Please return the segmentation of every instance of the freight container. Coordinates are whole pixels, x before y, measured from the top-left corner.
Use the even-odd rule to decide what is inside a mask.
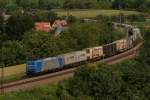
[[[64,65],[68,65],[76,63],[83,61],[85,61],[87,59],[86,52],[87,51],[76,51],[78,52],[73,52],[61,55],[59,58],[60,58],[60,57],[64,59]]]
[[[133,47],[133,36],[131,36],[127,38],[127,42],[128,48],[129,49]]]
[[[134,35],[133,33],[133,40],[136,42],[140,39],[142,38],[141,33],[139,28],[134,28],[133,31]]]
[[[117,52],[116,43],[114,41],[113,43],[107,44],[103,46],[103,50],[105,57],[107,57],[115,55]]]
[[[127,39],[122,39],[117,41],[116,40],[117,51],[122,52],[126,50],[127,48]]]
[[[86,50],[84,50],[76,52],[77,60],[76,62],[80,62],[88,60],[87,59],[87,55]]]
[[[100,47],[87,48],[86,50],[87,56],[88,59],[92,59],[100,57],[104,56],[103,55],[103,50],[102,46],[98,46]]]
[[[63,58],[64,60],[64,65],[68,65],[76,62],[76,54],[75,56],[76,52],[72,52],[70,53],[64,54],[59,56],[59,58]]]
[[[57,57],[48,57],[50,58],[43,59],[41,71],[43,71],[41,72],[46,71],[56,69],[60,67]]]

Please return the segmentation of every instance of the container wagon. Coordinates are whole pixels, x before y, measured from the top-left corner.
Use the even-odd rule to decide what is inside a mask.
[[[81,62],[88,60],[87,59],[86,51],[84,50],[81,51],[73,52],[61,55],[57,58],[61,59],[60,58],[64,60],[64,65],[67,66],[65,65],[70,65]]]
[[[118,52],[117,51],[116,43],[114,42],[103,46],[103,50],[105,57],[109,57],[114,55]]]
[[[127,39],[123,39],[116,41],[116,47],[118,52],[123,52],[127,50],[127,45],[128,47],[127,43]]]
[[[86,49],[87,57],[88,61],[89,60],[97,58],[102,58],[104,56],[103,51],[103,47],[101,46],[97,47],[89,48]]]

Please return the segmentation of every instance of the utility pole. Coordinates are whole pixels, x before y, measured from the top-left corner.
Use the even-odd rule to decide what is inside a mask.
[[[2,67],[1,70],[1,93],[3,96],[4,92],[3,84],[4,76],[4,65],[0,66]]]
[[[70,14],[69,9],[68,7],[67,12],[67,18],[68,18]]]
[[[119,14],[120,18],[120,23],[122,23],[122,14],[121,5],[119,3],[119,12],[120,10]]]

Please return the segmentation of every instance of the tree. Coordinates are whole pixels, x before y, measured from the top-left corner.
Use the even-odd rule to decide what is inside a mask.
[[[39,0],[38,3],[40,9],[46,9],[48,6],[48,0]]]
[[[52,11],[51,11],[49,12],[48,13],[48,18],[52,24],[57,18],[57,13],[56,13]]]
[[[16,3],[19,7],[21,4],[21,0],[16,0]]]
[[[49,1],[47,7],[48,10],[55,9],[56,8],[60,8],[61,5],[60,4],[57,0],[55,1]]]
[[[149,49],[150,45],[150,38],[149,40],[150,36],[149,33],[150,35],[150,30],[147,30],[144,35],[144,39],[145,39],[143,46],[140,53],[140,59],[145,66],[148,66],[146,65],[150,66],[150,57],[149,59],[150,53],[150,47]],[[143,58],[144,58],[144,59],[143,60]]]
[[[56,55],[58,47],[57,46],[54,38],[51,38],[53,37],[49,34],[45,32],[40,32],[33,31],[25,33],[25,35],[23,37],[23,43],[25,47],[26,49],[27,47],[27,55],[28,59],[32,59],[34,57],[35,59],[39,59],[52,56]]]
[[[87,66],[81,68],[75,73],[74,78],[70,80],[69,90],[71,95],[76,96],[74,97],[79,96],[86,95],[92,97],[96,100],[116,99],[118,100],[122,98],[118,97],[121,95],[122,82],[121,78],[119,74],[120,74],[117,70],[115,71],[108,67],[108,65],[98,65],[96,69],[92,69],[87,67]]]
[[[12,15],[8,20],[7,27],[6,31],[8,39],[13,39],[11,40],[16,39],[21,39],[21,38],[25,31],[27,31],[33,28],[34,23],[32,18],[30,16],[22,14],[18,13],[20,14]]]
[[[83,1],[77,0],[65,0],[64,5],[63,3],[63,8],[68,9],[73,9],[78,8],[83,9],[92,8],[96,8],[97,6],[97,0],[81,0]]]
[[[6,33],[3,32],[5,32],[5,28],[6,28],[4,21],[5,23],[4,18],[1,14],[0,16],[0,35],[1,33],[0,38],[0,47],[2,44],[6,39]]]
[[[0,32],[3,32],[4,24],[4,18],[1,14],[0,16]]]
[[[2,48],[0,50],[1,53],[0,58],[0,62],[3,62],[5,65],[6,66],[14,65],[19,64],[21,64],[25,62],[26,58],[26,53],[25,49],[21,43],[22,42],[14,41],[8,41],[4,43],[3,42]]]
[[[75,23],[77,20],[78,19],[74,16],[70,15],[69,17],[68,15],[68,20],[67,20],[69,24]]]
[[[6,5],[8,0],[0,0],[0,8],[3,9],[4,9]]]
[[[7,6],[6,4],[6,9],[8,12],[12,11],[16,11],[18,7],[16,4],[8,4]]]

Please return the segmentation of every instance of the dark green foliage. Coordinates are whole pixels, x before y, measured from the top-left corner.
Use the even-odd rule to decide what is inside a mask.
[[[12,11],[10,12],[15,11],[16,11],[18,7],[16,4],[8,4],[7,6],[6,4],[6,9],[8,12]]]
[[[132,8],[140,11],[147,10],[149,7],[150,1],[148,0],[113,0],[112,7],[113,5],[113,8],[121,9],[120,8],[122,9],[123,8]]]
[[[6,34],[8,39],[12,40],[17,39],[21,39],[21,38],[25,31],[28,31],[33,28],[34,23],[32,18],[30,16],[22,14],[18,13],[20,14],[13,15],[8,19],[8,23],[5,25],[7,26],[6,29]]]
[[[8,41],[2,44],[2,48],[0,50],[1,55],[0,60],[0,62],[4,64],[6,66],[14,65],[22,63],[24,63],[26,59],[26,53],[25,49],[22,44],[21,42],[17,41]]]
[[[149,49],[150,45],[150,30],[146,30],[148,31],[144,32],[144,41],[145,39],[144,43],[143,48],[142,47],[140,54],[141,52],[140,58],[144,65],[148,65],[149,67],[150,63],[150,47]],[[144,58],[144,59],[143,60],[143,58]]]
[[[57,18],[57,14],[55,12],[51,11],[49,12],[48,13],[48,18],[51,23],[53,23]]]
[[[4,43],[5,37],[6,39],[4,31],[5,29],[4,17],[1,15],[0,16],[0,47],[2,44],[3,41]]]
[[[86,95],[90,97],[94,98],[94,100],[138,100],[136,99],[143,100],[149,100],[150,98],[148,94],[150,93],[149,88],[150,79],[149,81],[150,75],[150,70],[145,69],[145,67],[140,63],[135,60],[131,60],[120,64],[111,66],[103,64],[99,64],[94,67],[90,65],[81,67],[76,71],[74,76],[72,79],[68,80],[68,84],[60,85],[62,89],[61,91],[67,90],[69,94],[75,97],[83,96]]]
[[[95,98],[95,100],[103,99],[103,100],[107,99],[112,100],[110,99],[115,99],[119,98],[117,97],[120,93],[121,87],[121,79],[120,77],[118,72],[114,72],[109,68],[106,68],[106,65],[102,66],[100,65],[98,66],[102,68],[93,69],[84,67],[77,71],[75,74],[74,78],[71,80],[70,81],[70,86],[69,90],[72,95],[74,96],[78,96],[87,95]],[[74,86],[73,84],[74,82]]]
[[[50,20],[48,16],[48,12],[42,12],[38,11],[40,12],[36,11],[38,12],[33,12],[33,19],[35,22],[42,21],[49,21]]]
[[[58,49],[56,43],[55,45],[56,41],[55,42],[54,38],[51,37],[50,34],[42,32],[32,32],[34,31],[26,33],[25,34],[23,38],[23,43],[25,46],[26,49],[27,47],[27,53],[29,54],[25,55],[29,58],[27,59],[31,59],[32,57],[36,57],[36,59],[39,59],[45,57],[53,56],[55,52],[56,55],[55,51],[58,51],[55,49]]]
[[[110,8],[111,6],[111,2],[108,0],[81,0],[83,1],[77,0],[65,0],[65,2],[63,6],[63,8],[69,9],[67,8],[73,9],[78,8],[82,9],[95,8]]]
[[[42,21],[43,23],[43,21],[47,22],[51,22],[52,25],[53,23],[57,18],[57,13],[54,13],[56,12],[49,10],[51,11],[33,11],[31,14],[32,17],[35,22]]]
[[[41,8],[46,9],[48,5],[47,1],[48,3],[48,0],[39,0],[38,2],[39,8]]]
[[[141,14],[140,15],[136,15],[132,14],[132,15],[127,16],[127,20],[130,22],[132,22],[136,21],[141,22],[145,21],[145,16]]]
[[[115,22],[120,22],[121,20],[121,23],[132,22],[142,22],[146,21],[145,17],[147,16],[143,14],[140,14],[136,15],[138,14],[125,15],[122,13],[121,13],[117,16],[111,16],[111,19]],[[121,19],[120,20],[120,18],[121,18]]]
[[[97,0],[81,0],[83,1],[77,0],[65,0],[64,5],[63,3],[63,8],[68,9],[73,9],[78,8],[83,9],[92,8],[96,7],[95,8],[97,7],[96,2],[97,4]]]
[[[77,18],[71,15],[67,17],[69,18],[67,19],[69,24],[75,23],[77,20]]]
[[[88,24],[83,24],[79,25],[79,23],[75,23],[77,24],[72,25],[70,29],[69,30],[69,34],[71,34],[70,38],[72,38],[76,40],[77,44],[78,45],[76,45],[78,49],[82,49],[87,47],[91,47],[94,46],[99,45],[100,33],[101,33],[98,27],[98,25],[97,27],[95,23],[95,25],[93,24],[94,25]]]

